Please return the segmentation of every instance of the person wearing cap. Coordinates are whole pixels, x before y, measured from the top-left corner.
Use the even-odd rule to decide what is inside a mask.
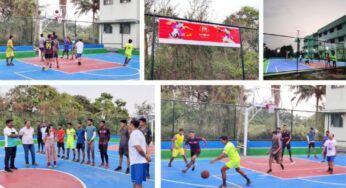
[[[143,181],[146,181],[146,174],[147,164],[150,160],[149,154],[148,156],[147,153],[147,145],[145,137],[141,131],[139,130],[140,126],[140,122],[136,119],[132,119],[130,125],[129,124],[129,129],[131,129],[131,132],[129,140],[129,154],[131,169],[131,179],[134,188],[142,188],[142,185]]]
[[[150,152],[149,148],[150,144],[152,141],[152,132],[150,128],[146,126],[146,118],[142,117],[140,119],[139,117],[140,126],[140,130],[143,134],[145,136],[147,147],[147,153],[150,157]],[[149,180],[150,176],[150,170],[149,172],[150,166],[150,162],[149,160],[146,171],[146,176]]]
[[[179,155],[181,155],[183,158],[186,165],[187,163],[187,161],[184,148],[183,149],[184,138],[184,134],[185,132],[183,128],[179,129],[179,133],[176,134],[172,139],[172,144],[171,148],[172,152],[172,157],[171,157],[169,162],[168,167],[172,167],[172,163],[174,159],[175,158]]]

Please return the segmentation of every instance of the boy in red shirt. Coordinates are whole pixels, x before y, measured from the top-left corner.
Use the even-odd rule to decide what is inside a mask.
[[[57,133],[57,141],[58,139],[57,143],[58,151],[57,156],[60,157],[60,149],[62,149],[62,157],[60,158],[64,159],[65,157],[65,152],[64,141],[65,131],[63,130],[61,125],[59,125]]]

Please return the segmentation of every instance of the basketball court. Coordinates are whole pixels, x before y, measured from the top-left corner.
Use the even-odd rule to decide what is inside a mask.
[[[40,164],[36,167],[25,168],[24,164],[25,164],[23,147],[19,145],[17,147],[17,154],[15,162],[16,167],[20,168],[12,173],[7,173],[2,170],[0,173],[0,187],[9,188],[27,187],[44,188],[50,187],[51,188],[89,188],[102,186],[102,188],[113,188],[115,184],[120,187],[131,187],[132,184],[130,175],[125,174],[126,166],[126,160],[123,161],[123,172],[115,172],[114,170],[118,165],[118,161],[119,157],[118,152],[118,141],[113,140],[108,149],[109,161],[109,169],[105,169],[98,166],[101,160],[97,147],[98,143],[95,143],[95,167],[78,163],[72,161],[72,155],[70,156],[70,160],[66,160],[58,159],[57,164],[57,168],[51,169],[47,169],[46,159],[45,155],[36,153],[36,161]],[[151,179],[147,180],[143,185],[145,187],[154,187],[154,180],[155,176],[154,171],[154,162],[150,162],[150,171]],[[0,148],[0,156],[3,160],[4,154],[4,149]],[[151,147],[152,161],[154,161],[154,147]],[[3,170],[3,161],[0,166]],[[35,145],[35,149],[37,150],[37,145]],[[31,157],[28,158],[31,162]]]

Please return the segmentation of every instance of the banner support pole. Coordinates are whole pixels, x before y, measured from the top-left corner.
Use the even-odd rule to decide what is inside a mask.
[[[241,28],[239,28],[239,32],[240,44],[240,54],[241,58],[242,70],[242,79],[245,80],[245,68],[244,64],[243,49],[243,44],[242,39]]]
[[[153,34],[152,43],[151,58],[151,78],[149,79],[154,80],[154,69],[155,57],[154,52],[155,54],[155,45],[156,31],[155,33],[156,29],[156,25],[155,20],[156,22],[156,18],[154,15],[152,18],[152,24]]]

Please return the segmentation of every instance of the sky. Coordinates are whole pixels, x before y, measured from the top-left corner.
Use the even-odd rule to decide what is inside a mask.
[[[250,6],[259,9],[259,0],[211,0],[211,17],[210,21],[219,23],[223,22],[226,18],[228,16],[240,10],[241,7],[246,6]],[[184,17],[184,13],[186,13],[189,9],[189,2],[186,0],[172,0],[172,4],[175,5],[178,11],[176,11],[182,14],[178,16]],[[158,3],[161,0],[157,0]]]
[[[94,102],[94,99],[99,97],[102,92],[107,92],[112,94],[114,98],[112,99],[122,99],[127,102],[126,107],[128,110],[130,115],[133,115],[135,112],[135,104],[140,104],[145,101],[149,104],[154,105],[155,98],[154,97],[154,86],[141,86],[137,85],[125,86],[95,86],[62,86],[56,85],[55,88],[60,92],[65,92],[72,95],[83,95],[90,99]],[[8,86],[0,86],[0,95],[3,95],[15,86]]]
[[[297,30],[299,30],[299,36],[304,37],[310,35],[315,32],[322,27],[343,16],[346,15],[346,0],[264,0],[264,32],[269,33],[293,36],[297,36]],[[264,42],[271,48],[280,47],[286,43],[294,44],[294,39],[290,39],[286,40],[283,38],[268,37],[264,37]]]

